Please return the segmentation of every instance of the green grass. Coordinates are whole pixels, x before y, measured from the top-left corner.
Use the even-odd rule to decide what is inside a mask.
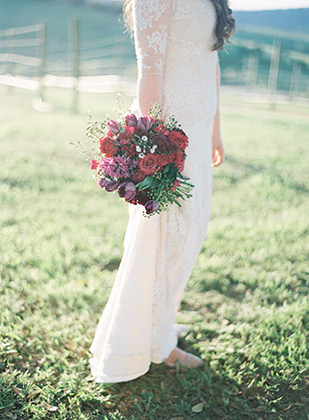
[[[308,177],[308,108],[291,104],[277,106],[275,111],[260,103],[247,103],[238,98],[222,97],[222,122],[227,158],[223,166],[214,170],[213,198],[209,233],[191,276],[179,313],[179,321],[190,324],[191,332],[180,344],[182,348],[200,355],[206,361],[203,370],[177,371],[155,364],[146,375],[128,383],[108,385],[94,383],[89,368],[89,349],[98,322],[111,289],[122,254],[122,245],[127,219],[127,206],[113,195],[100,192],[91,176],[88,166],[69,144],[70,140],[84,140],[87,107],[94,109],[95,118],[110,110],[111,96],[82,96],[80,115],[73,115],[59,110],[49,114],[37,113],[31,109],[30,94],[18,91],[10,96],[1,88],[0,119],[1,158],[0,209],[1,337],[0,348],[0,419],[119,420],[177,420],[308,419],[308,359],[306,337],[308,329],[308,240],[308,190],[305,182]],[[201,413],[195,413],[191,408],[202,402]]]

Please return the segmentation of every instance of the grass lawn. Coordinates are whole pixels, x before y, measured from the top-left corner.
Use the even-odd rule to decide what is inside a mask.
[[[107,385],[94,383],[89,370],[89,350],[95,330],[112,286],[121,257],[128,210],[115,196],[98,190],[86,163],[69,144],[70,140],[84,140],[87,107],[95,109],[94,116],[98,117],[110,110],[111,96],[83,97],[79,116],[59,109],[49,114],[32,111],[30,94],[16,90],[11,96],[1,87],[0,118],[0,190],[1,202],[0,215],[1,331],[0,354],[0,419],[119,420],[183,420],[252,419],[261,420],[308,420],[308,358],[306,336],[308,329],[308,206],[308,135],[309,127],[308,108],[282,104],[271,110],[264,104],[246,102],[239,98],[222,97],[222,122],[227,158],[224,166],[214,169],[213,199],[209,233],[191,276],[179,313],[179,322],[190,324],[191,332],[179,345],[185,349],[201,356],[206,362],[202,370],[178,371],[154,364],[146,375],[128,383]]]

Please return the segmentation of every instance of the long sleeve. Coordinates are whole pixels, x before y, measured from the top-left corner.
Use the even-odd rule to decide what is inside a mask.
[[[134,31],[135,48],[138,68],[138,90],[137,95],[139,110],[142,115],[146,115],[153,101],[162,104],[164,72],[164,68],[167,45],[169,24],[171,18],[173,5],[173,0],[133,0],[133,7]]]

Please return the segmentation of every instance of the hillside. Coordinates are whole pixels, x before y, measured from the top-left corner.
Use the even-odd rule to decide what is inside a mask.
[[[81,67],[81,75],[124,74],[131,76],[136,76],[136,60],[133,43],[128,34],[124,34],[120,5],[89,6],[84,1],[62,0],[0,0],[0,29],[30,25],[44,21],[47,25],[46,65],[45,69],[47,73],[62,76],[71,75],[71,57],[69,53],[69,21],[71,16],[78,16],[80,24],[79,29]],[[306,95],[308,91],[309,49],[309,38],[305,34],[309,32],[309,8],[301,9],[263,11],[236,11],[237,31],[232,40],[232,44],[226,44],[227,53],[221,50],[220,57],[222,68],[222,82],[226,84],[267,86],[272,49],[274,38],[281,42],[281,55],[278,88],[289,92],[297,76],[296,89]],[[33,53],[30,48],[20,51],[16,48],[15,52],[29,55]],[[0,74],[8,70],[4,62],[0,68]],[[28,69],[21,68],[24,75],[32,75]],[[0,45],[0,54],[7,52]]]
[[[262,27],[267,27],[278,30],[291,31],[299,33],[308,34],[309,32],[309,8],[305,8],[301,9],[276,10],[254,11],[235,11],[234,14],[240,27],[244,25],[250,25]]]

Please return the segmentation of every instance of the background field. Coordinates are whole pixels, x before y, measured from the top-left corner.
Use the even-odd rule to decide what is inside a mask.
[[[0,29],[36,24],[45,21],[47,25],[46,73],[61,76],[72,76],[72,55],[70,51],[70,18],[77,15],[80,23],[79,29],[80,41],[79,55],[80,59],[80,75],[85,76],[116,74],[136,77],[136,62],[133,44],[128,34],[124,32],[120,7],[108,5],[104,7],[90,7],[85,5],[83,1],[35,0],[0,0]],[[241,86],[263,91],[267,88],[270,68],[272,49],[274,38],[281,43],[281,52],[277,88],[286,93],[294,91],[294,95],[308,97],[309,91],[309,39],[307,35],[309,30],[309,9],[248,12],[235,12],[237,23],[237,32],[233,38],[233,44],[226,46],[227,53],[221,50],[222,84]],[[36,76],[36,69],[18,64],[9,70],[15,73],[30,76]],[[19,49],[14,48],[14,52],[32,56],[35,52],[35,47],[23,47]],[[0,61],[0,75],[8,71],[7,64]],[[8,51],[0,41],[0,55]]]
[[[78,115],[55,111],[49,114],[35,113],[31,108],[31,95],[20,90],[9,96],[5,89],[0,89],[0,193],[1,201],[0,272],[1,276],[0,419],[26,420],[30,419],[165,420],[269,419],[308,420],[308,359],[306,337],[308,330],[308,218],[308,189],[305,182],[308,178],[308,108],[291,104],[271,109],[267,104],[247,102],[235,97],[222,97],[222,122],[227,158],[224,166],[215,169],[210,229],[186,290],[178,320],[190,324],[191,332],[179,345],[185,349],[201,356],[205,361],[205,367],[197,371],[176,371],[154,364],[146,375],[132,382],[113,385],[95,385],[89,371],[89,349],[98,321],[108,297],[122,253],[122,245],[127,219],[127,206],[112,195],[98,190],[86,162],[68,142],[84,139],[87,105],[92,108],[97,119],[111,109],[112,96],[84,96],[81,100],[83,113]],[[194,412],[198,403],[201,413]]]

